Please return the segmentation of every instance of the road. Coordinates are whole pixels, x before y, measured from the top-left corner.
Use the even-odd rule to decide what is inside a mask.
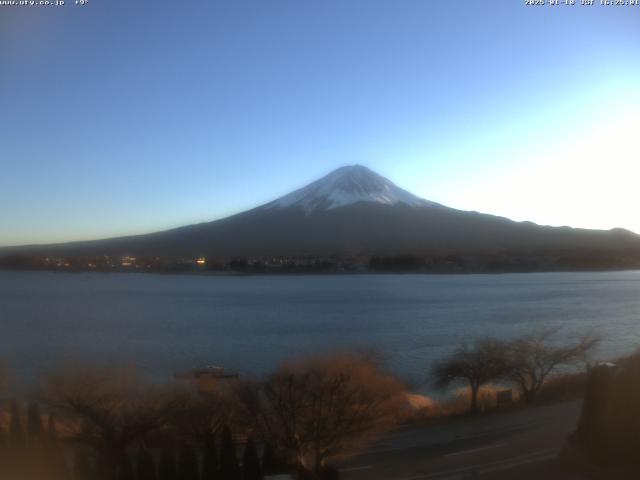
[[[341,466],[342,477],[346,480],[462,480],[472,479],[513,480],[578,480],[582,477],[562,471],[557,458],[561,448],[570,433],[575,429],[580,411],[581,401],[572,401],[474,417],[460,418],[434,425],[415,425],[402,428],[389,435],[369,450]]]

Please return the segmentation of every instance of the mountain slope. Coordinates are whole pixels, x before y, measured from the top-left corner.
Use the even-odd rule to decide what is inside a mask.
[[[20,249],[31,253],[92,255],[96,254],[151,255],[263,256],[270,255],[291,255],[419,254],[475,252],[562,250],[640,251],[640,236],[621,229],[608,231],[574,229],[566,227],[542,227],[529,222],[520,223],[496,216],[456,210],[416,197],[365,167],[352,166],[341,168],[299,190],[254,209],[219,220],[145,235]]]

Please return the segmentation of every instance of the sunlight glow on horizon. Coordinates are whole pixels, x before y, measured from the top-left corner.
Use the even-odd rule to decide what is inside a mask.
[[[637,185],[640,174],[640,136],[637,131],[640,124],[640,110],[631,109],[617,115],[613,121],[606,119],[600,124],[591,124],[581,127],[561,145],[541,145],[523,154],[519,161],[501,172],[478,183],[467,184],[463,192],[458,191],[458,207],[471,209],[505,217],[518,221],[530,221],[543,225],[598,229],[624,228],[640,234],[640,218],[637,213],[637,206],[640,201]]]

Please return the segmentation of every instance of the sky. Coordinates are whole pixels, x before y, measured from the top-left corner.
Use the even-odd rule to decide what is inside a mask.
[[[544,224],[606,229],[620,226],[640,233],[638,176],[640,168],[640,6],[526,6],[519,0],[436,2],[420,0],[240,0],[212,1],[90,0],[82,7],[69,0],[62,6],[0,6],[0,246],[99,238],[148,232],[227,216],[272,200],[345,164],[364,164],[417,195],[456,208],[479,211]]]

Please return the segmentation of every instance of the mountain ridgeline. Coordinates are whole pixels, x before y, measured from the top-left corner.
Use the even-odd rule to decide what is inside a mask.
[[[454,255],[487,258],[564,258],[568,256],[578,256],[594,268],[637,268],[640,264],[640,236],[622,229],[604,231],[540,226],[530,222],[516,222],[502,217],[454,209],[419,198],[365,167],[357,165],[339,168],[319,180],[276,200],[248,211],[218,220],[149,234],[92,241],[0,249],[0,254],[67,255],[205,256],[215,258],[284,256],[311,256],[396,258],[410,256],[418,258],[441,258]]]

